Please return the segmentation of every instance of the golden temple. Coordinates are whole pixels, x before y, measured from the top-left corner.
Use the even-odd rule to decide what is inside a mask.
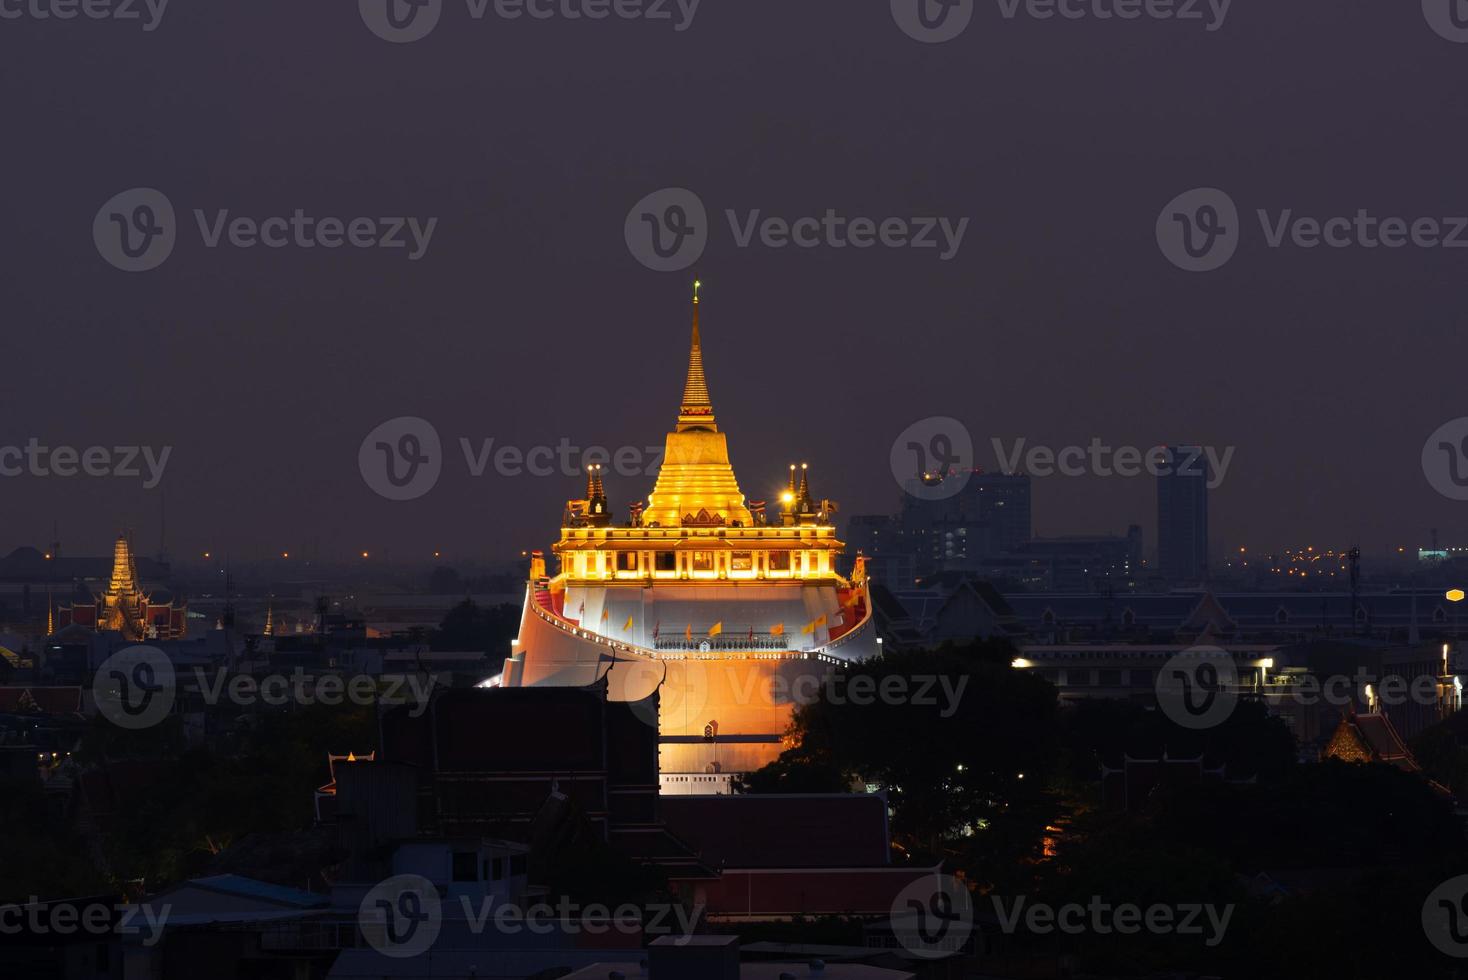
[[[613,700],[641,701],[658,690],[664,783],[677,774],[725,775],[761,766],[778,755],[794,704],[788,695],[796,676],[816,677],[841,663],[877,653],[861,560],[849,581],[836,568],[843,546],[833,525],[836,503],[811,497],[807,467],[790,466],[787,485],[775,508],[744,498],[730,461],[726,434],[718,429],[705,369],[699,293],[695,283],[689,362],[675,428],[666,435],[664,459],[647,502],[632,502],[624,521],[614,524],[601,467],[589,467],[585,497],[567,501],[559,539],[551,549],[560,567],[550,576],[542,552],[534,552],[519,636],[497,682],[507,686],[556,685],[587,686],[604,683]],[[727,788],[727,779],[709,778],[712,790]]]

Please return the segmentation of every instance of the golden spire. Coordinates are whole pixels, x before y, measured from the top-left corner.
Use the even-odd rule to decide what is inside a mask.
[[[114,562],[111,576],[109,592],[115,595],[129,596],[138,593],[136,569],[130,550],[129,543],[125,535],[120,534],[115,542],[114,553]]]
[[[273,604],[267,606],[267,617],[263,631],[264,636],[274,636],[273,611]]]
[[[703,366],[699,317],[699,290],[702,282],[694,281],[691,348],[685,389],[680,409],[677,430],[682,431],[693,428],[717,430]]]

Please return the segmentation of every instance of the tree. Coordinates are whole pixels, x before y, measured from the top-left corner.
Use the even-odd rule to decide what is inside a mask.
[[[453,651],[476,650],[484,652],[488,657],[508,655],[510,644],[518,630],[520,611],[514,605],[504,604],[483,610],[469,598],[450,609],[437,630],[433,633],[430,644],[434,651]]]
[[[1044,828],[1056,809],[1045,788],[1058,760],[1055,718],[1058,702],[1054,687],[1034,673],[1012,669],[1013,649],[1003,642],[987,641],[933,651],[893,652],[833,674],[817,699],[796,709],[792,733],[798,743],[774,763],[746,777],[739,788],[746,792],[838,791],[862,783],[877,783],[886,793],[893,809],[892,830],[896,843],[915,861],[930,861],[961,850],[979,864],[998,866],[1038,854]]]

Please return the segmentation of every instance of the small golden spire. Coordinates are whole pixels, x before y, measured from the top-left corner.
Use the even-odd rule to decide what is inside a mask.
[[[691,348],[684,394],[680,408],[678,430],[682,431],[692,428],[703,428],[714,430],[716,426],[703,366],[699,312],[701,281],[695,280],[693,298]]]

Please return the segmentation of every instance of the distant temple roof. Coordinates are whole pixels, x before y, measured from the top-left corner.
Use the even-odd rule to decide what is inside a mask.
[[[1326,757],[1352,762],[1380,762],[1389,764],[1408,772],[1420,772],[1420,766],[1385,714],[1359,714],[1351,713],[1343,717],[1324,753]]]

